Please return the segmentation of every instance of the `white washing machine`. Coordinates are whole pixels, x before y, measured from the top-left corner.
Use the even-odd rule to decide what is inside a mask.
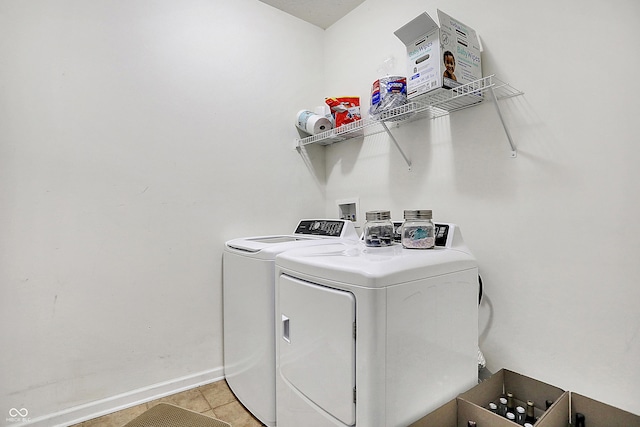
[[[276,256],[276,374],[278,427],[321,426],[407,426],[478,382],[478,270],[476,260],[465,245],[458,227],[453,224],[436,224],[436,248],[428,250],[404,249],[399,243],[385,248],[368,248],[362,242],[342,243],[291,250]]]
[[[235,239],[226,242],[223,257],[224,372],[228,384],[240,402],[260,421],[271,427],[276,425],[275,388],[275,328],[273,320],[275,315],[274,299],[275,287],[274,264],[276,255],[289,249],[333,243],[337,241],[348,240],[357,241],[358,235],[352,222],[344,220],[301,220],[293,234],[262,236]]]

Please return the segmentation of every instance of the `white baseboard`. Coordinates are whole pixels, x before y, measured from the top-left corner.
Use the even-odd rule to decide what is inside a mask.
[[[101,416],[131,407],[166,396],[220,380],[224,378],[224,369],[220,368],[205,371],[155,384],[106,398],[35,418],[21,424],[37,427],[48,427],[52,426],[61,427],[68,426]]]

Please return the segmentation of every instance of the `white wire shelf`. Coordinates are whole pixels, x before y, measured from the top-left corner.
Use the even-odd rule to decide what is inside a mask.
[[[524,93],[499,80],[493,75],[448,90],[441,89],[430,92],[404,105],[388,110],[382,114],[379,120],[365,118],[321,133],[296,140],[297,146],[300,147],[311,144],[329,145],[349,139],[387,132],[393,137],[389,132],[386,122],[390,122],[394,124],[406,123],[417,120],[427,118],[431,119],[447,115],[451,112],[476,105],[484,101],[486,93],[490,92],[506,131],[512,149],[512,153],[515,158],[515,147],[508,132],[497,104],[497,100],[513,97]],[[400,149],[402,155],[410,166],[410,162]],[[394,140],[399,149],[398,143]]]

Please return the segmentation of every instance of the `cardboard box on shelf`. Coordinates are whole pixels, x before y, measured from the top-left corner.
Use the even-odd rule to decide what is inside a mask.
[[[463,400],[457,398],[452,400],[410,425],[409,427],[467,427],[470,420],[475,421],[479,427],[487,426],[494,427],[514,427],[514,423],[506,419],[496,415],[485,409]]]
[[[509,392],[513,394],[517,406],[521,406],[526,407],[526,403],[529,399],[535,403],[535,415],[540,421],[559,404],[558,400],[567,392],[557,387],[506,369],[502,369],[483,382],[458,396],[459,398],[484,408],[487,408],[490,402],[497,403],[499,398]],[[548,399],[554,402],[550,409],[545,411],[545,403]]]
[[[475,31],[471,28],[443,12],[437,10],[440,26],[425,12],[393,33],[407,46],[407,95],[408,99],[416,98],[433,91],[444,90],[477,80],[482,78],[481,55],[479,40]],[[478,102],[482,98],[474,100],[471,97],[470,101]]]

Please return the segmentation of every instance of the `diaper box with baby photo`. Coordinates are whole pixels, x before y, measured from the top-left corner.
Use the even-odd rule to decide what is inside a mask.
[[[471,28],[438,9],[439,26],[426,12],[420,15],[393,33],[407,46],[407,99],[413,99],[432,91],[442,89],[447,90],[465,83],[469,83],[482,78],[481,59],[481,51],[478,37],[475,31]]]

